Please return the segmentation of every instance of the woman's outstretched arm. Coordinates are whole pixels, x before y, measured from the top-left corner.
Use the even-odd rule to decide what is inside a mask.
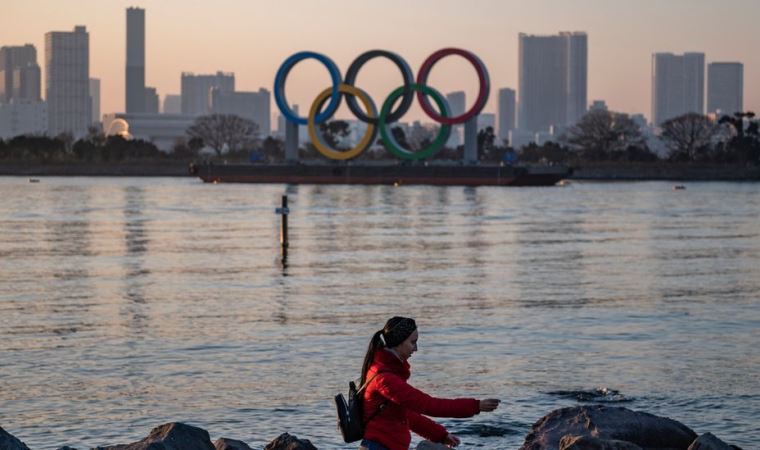
[[[394,402],[420,414],[437,417],[449,417],[462,418],[474,416],[481,411],[480,402],[473,398],[445,399],[433,397],[411,386],[395,374],[389,373],[381,373],[377,378],[378,391],[385,397]]]

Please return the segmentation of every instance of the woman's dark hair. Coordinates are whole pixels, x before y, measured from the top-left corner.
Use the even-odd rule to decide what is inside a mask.
[[[376,351],[384,347],[391,348],[400,344],[406,340],[417,328],[414,319],[395,316],[388,320],[383,328],[375,333],[370,340],[362,368],[361,377],[361,385],[364,385],[370,365],[373,363]]]

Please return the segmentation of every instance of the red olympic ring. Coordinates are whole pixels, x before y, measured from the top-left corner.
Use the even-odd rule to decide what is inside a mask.
[[[444,117],[435,110],[425,95],[421,90],[416,93],[421,106],[426,115],[437,122],[446,125],[452,125],[464,123],[476,116],[482,111],[489,96],[490,90],[490,82],[487,70],[483,62],[473,53],[466,50],[455,48],[445,48],[435,52],[424,61],[417,75],[417,84],[421,86],[426,86],[428,76],[432,68],[435,64],[446,56],[455,55],[461,56],[470,62],[476,70],[479,80],[479,91],[477,99],[471,108],[463,114],[459,116],[449,117]]]

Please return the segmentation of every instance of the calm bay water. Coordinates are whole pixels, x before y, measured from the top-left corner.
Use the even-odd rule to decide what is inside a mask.
[[[518,448],[532,423],[554,408],[578,404],[577,399],[555,393],[604,387],[621,392],[600,400],[677,419],[699,432],[711,432],[746,449],[757,447],[760,432],[760,184],[688,183],[686,191],[673,191],[671,183],[581,183],[551,188],[380,187],[252,185],[209,185],[192,179],[84,178],[43,178],[33,185],[25,178],[5,177],[0,186],[0,425],[36,450],[69,445],[80,448],[139,440],[160,423],[180,420],[209,430],[212,438],[237,438],[259,448],[284,431],[309,439],[320,449],[356,447],[340,443],[332,400],[358,372],[369,337],[393,314],[415,317],[420,327],[419,351],[412,359],[412,384],[437,396],[495,396],[504,400],[499,410],[467,420],[441,419],[470,448]],[[290,198],[290,250],[283,265],[279,244],[279,217],[273,212],[285,192]]]

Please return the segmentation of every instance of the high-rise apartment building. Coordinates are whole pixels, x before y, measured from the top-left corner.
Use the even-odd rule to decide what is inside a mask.
[[[125,107],[126,113],[139,113],[146,112],[145,99],[146,99],[145,88],[145,10],[140,8],[128,8],[126,18],[126,66],[125,89]]]
[[[451,116],[453,117],[461,115],[465,113],[466,102],[465,91],[455,91],[447,94],[446,98],[450,111]],[[451,129],[451,133],[446,145],[451,148],[455,148],[463,144],[463,125],[453,125]]]
[[[743,64],[736,62],[716,62],[708,65],[707,112],[712,113],[719,112],[723,114],[731,115],[736,112],[743,112]]]
[[[583,32],[563,32],[558,35],[541,36],[519,33],[519,104],[518,127],[523,130],[534,132],[548,131],[553,127],[572,126],[586,113],[587,97],[587,34]]]
[[[45,44],[46,98],[48,105],[48,130],[50,135],[54,136],[64,132],[72,133],[76,138],[85,135],[92,119],[89,89],[89,34],[84,26],[76,26],[72,32],[48,32],[45,36]]]
[[[96,78],[90,78],[89,83],[89,92],[91,100],[91,123],[96,124],[101,122],[100,104],[101,80]]]
[[[235,79],[233,73],[224,73],[219,70],[216,74],[210,75],[197,75],[185,72],[181,76],[181,98],[182,104],[181,113],[187,115],[204,115],[211,113],[211,89],[216,88],[223,92],[235,92]]]
[[[11,103],[14,99],[19,100],[36,102],[41,100],[41,72],[37,60],[36,48],[30,44],[20,46],[8,46],[0,47],[0,103]]]
[[[265,137],[269,135],[271,130],[270,121],[270,113],[271,96],[269,91],[263,88],[256,92],[230,92],[222,90],[218,88],[212,88],[212,112],[220,114],[233,114],[254,121],[259,127],[258,132],[261,137]]]
[[[681,55],[677,55],[670,53],[654,53],[652,59],[652,120],[655,127],[668,120],[689,113],[704,114],[704,86],[705,54],[692,52]]]
[[[514,130],[516,125],[516,93],[513,89],[507,88],[501,88],[498,93],[498,126],[497,135],[500,141],[508,139],[510,131]]]

